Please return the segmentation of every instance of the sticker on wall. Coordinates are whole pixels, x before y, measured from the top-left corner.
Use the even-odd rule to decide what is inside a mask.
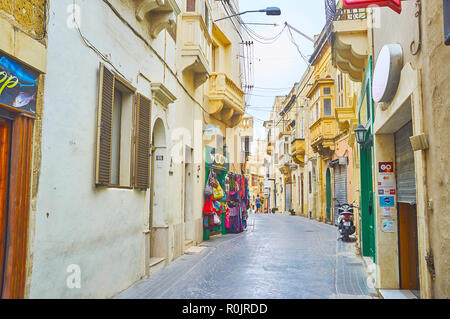
[[[395,223],[393,219],[383,219],[382,224],[382,231],[386,233],[394,233],[395,231]]]
[[[390,218],[394,217],[392,215],[392,209],[389,207],[384,207],[383,210],[383,217],[386,218]]]
[[[36,103],[39,73],[8,57],[0,54],[0,103],[22,111],[29,112],[35,114],[36,112]]]
[[[395,207],[395,197],[393,196],[379,196],[380,203],[380,207]]]

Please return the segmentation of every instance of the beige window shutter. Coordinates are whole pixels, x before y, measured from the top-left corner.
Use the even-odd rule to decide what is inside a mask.
[[[97,130],[97,145],[96,168],[96,185],[110,185],[111,166],[112,128],[115,78],[114,74],[102,64],[100,64],[99,98]]]
[[[136,139],[135,148],[136,146],[135,155],[135,177],[134,184],[135,188],[144,189],[150,188],[150,154],[151,142],[150,138],[151,134],[151,100],[140,94],[137,95],[136,120]]]

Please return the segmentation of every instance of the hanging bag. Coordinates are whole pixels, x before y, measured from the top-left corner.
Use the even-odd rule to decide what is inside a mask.
[[[213,198],[216,200],[221,200],[225,195],[226,197],[225,193],[219,183],[217,183],[217,187],[213,187]]]
[[[208,180],[205,186],[204,192],[205,196],[212,196],[213,194],[213,189],[210,183],[211,177],[211,172],[208,178]]]
[[[211,196],[208,196],[205,202],[205,204],[203,210],[203,214],[208,215],[210,215],[214,213],[214,209],[213,205],[212,198]]]
[[[221,224],[221,220],[218,216],[217,214],[212,215],[214,216],[214,225],[216,226],[220,226]]]

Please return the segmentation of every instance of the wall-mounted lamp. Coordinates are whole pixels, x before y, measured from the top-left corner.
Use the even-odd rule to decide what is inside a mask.
[[[361,124],[360,124],[356,130],[355,128],[355,134],[357,143],[361,146],[365,146],[371,144],[373,139],[373,136],[370,134],[366,140],[366,138],[368,130]]]

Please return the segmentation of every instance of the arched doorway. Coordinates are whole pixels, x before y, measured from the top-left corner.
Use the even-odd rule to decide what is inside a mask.
[[[168,258],[168,219],[166,206],[167,198],[167,184],[168,156],[165,127],[163,122],[159,117],[155,122],[153,127],[152,144],[151,186],[150,219],[150,227],[151,231],[150,242],[150,266],[157,264]]]

